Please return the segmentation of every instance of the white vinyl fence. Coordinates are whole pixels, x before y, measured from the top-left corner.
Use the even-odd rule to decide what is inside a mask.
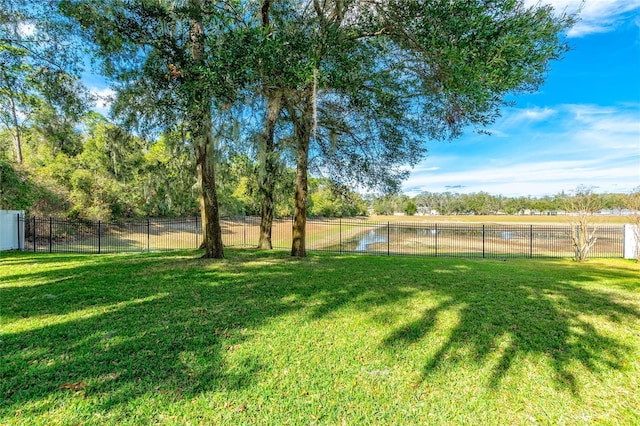
[[[0,210],[0,251],[5,250],[20,250],[24,249],[24,220],[19,220],[24,218],[24,211],[10,210]]]
[[[640,255],[640,228],[636,225],[626,224],[624,231],[624,259],[637,259]]]

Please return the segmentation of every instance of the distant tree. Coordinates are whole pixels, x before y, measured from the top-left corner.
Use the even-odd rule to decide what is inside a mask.
[[[511,215],[519,213],[531,208],[531,204],[532,200],[526,197],[517,197],[515,198],[506,198],[503,203],[503,207],[506,213]]]
[[[466,194],[460,196],[460,201],[463,206],[464,213],[471,213],[481,215],[485,215],[495,213],[498,209],[498,203],[496,198],[485,192],[480,192],[476,193]]]
[[[597,241],[596,233],[597,227],[592,220],[593,215],[601,209],[602,204],[597,194],[594,194],[592,189],[584,186],[579,186],[575,191],[574,196],[564,196],[564,208],[572,216],[570,234],[575,253],[574,258],[577,262],[583,262],[587,257],[590,251]]]
[[[405,214],[409,216],[412,216],[416,214],[418,210],[417,206],[413,201],[409,200],[406,204],[404,210]]]
[[[309,199],[309,205],[308,212],[310,216],[330,217],[334,217],[338,216],[336,209],[334,195],[326,182],[320,182],[319,180],[311,178],[309,188],[310,192]]]
[[[374,214],[379,215],[390,215],[394,214],[395,210],[395,205],[394,196],[389,195],[373,199],[373,210]]]
[[[348,187],[334,183],[326,178],[311,178],[309,188],[309,216],[336,217],[350,217],[367,214],[367,209],[360,195],[352,191]]]

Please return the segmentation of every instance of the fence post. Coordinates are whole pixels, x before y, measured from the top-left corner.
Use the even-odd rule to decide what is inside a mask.
[[[194,230],[195,236],[195,243],[196,241],[195,248],[198,249],[199,247],[199,240],[198,238],[199,234],[198,229],[198,214],[196,214],[195,217],[195,232]]]
[[[438,257],[438,227],[436,222],[435,227],[435,257]]]
[[[342,253],[342,218],[340,218],[339,223],[339,253]]]
[[[52,218],[50,215],[49,226],[49,253],[52,253]]]
[[[482,258],[485,258],[485,226],[483,223],[482,228]]]
[[[390,222],[388,222],[387,225],[387,255],[390,256]]]
[[[147,219],[147,252],[150,252],[150,220],[148,216]]]
[[[533,226],[531,223],[530,228],[530,258],[533,258]]]
[[[22,250],[23,248],[23,247],[20,240],[20,213],[17,213],[17,236],[18,250]]]
[[[33,232],[33,247],[35,253],[36,251],[36,219],[34,215],[33,220],[33,228],[32,226]]]
[[[98,220],[98,254],[102,253],[101,252],[101,222],[102,221]]]
[[[246,248],[247,246],[247,228],[246,217],[246,213],[243,217],[243,248]]]

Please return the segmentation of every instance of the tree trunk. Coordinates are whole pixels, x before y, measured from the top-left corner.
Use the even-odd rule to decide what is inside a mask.
[[[306,224],[308,184],[307,180],[308,172],[308,157],[312,125],[312,113],[311,96],[307,96],[303,104],[300,117],[295,118],[294,127],[295,136],[298,144],[295,199],[294,222],[292,236],[292,247],[291,256],[298,257],[306,257]]]
[[[216,189],[214,159],[212,154],[213,146],[211,135],[204,135],[202,142],[197,144],[196,149],[196,159],[198,176],[198,180],[200,184],[199,193],[199,198],[201,213],[203,236],[203,247],[206,251],[202,258],[213,258],[222,259],[224,255]]]
[[[259,189],[262,196],[262,205],[260,231],[258,246],[259,249],[272,249],[272,243],[271,239],[274,208],[274,196],[277,167],[278,154],[275,147],[274,134],[276,122],[282,109],[282,95],[279,93],[271,93],[267,95],[267,101],[266,112],[264,122],[263,134],[261,138],[261,152],[260,159],[261,165],[259,179]]]
[[[575,251],[575,255],[574,259],[578,262],[582,262],[585,261],[590,251],[597,241],[597,237],[595,235],[597,228],[594,226],[590,233],[589,230],[589,225],[588,216],[584,215],[581,215],[578,220],[577,224],[572,224],[572,240]]]
[[[14,148],[16,157],[17,164],[23,164],[23,159],[21,145],[20,128],[18,120],[16,107],[14,99],[10,93],[9,98],[11,108],[12,118],[14,128],[14,132],[11,132],[14,144]]]
[[[267,184],[263,182],[264,187],[261,215],[260,232],[258,245],[258,249],[270,250],[273,248],[271,239],[272,235],[273,212],[274,208],[273,195],[273,185],[271,184],[269,189]],[[272,184],[273,179],[269,179]]]
[[[194,141],[199,186],[199,197],[201,213],[203,238],[203,244],[205,251],[203,258],[215,258],[220,259],[224,257],[216,188],[214,148],[212,133],[212,119],[211,115],[212,99],[206,87],[198,87],[202,76],[197,71],[192,77],[195,87],[191,88],[190,123],[190,132]],[[190,25],[191,56],[196,65],[203,66],[205,62],[205,39],[204,28],[200,19],[195,15],[202,10],[201,0],[190,0],[189,4],[195,13]]]
[[[307,180],[308,160],[309,138],[298,140],[298,152],[297,161],[296,180],[294,221],[292,235],[292,247],[291,256],[298,257],[306,257],[306,222],[308,185]]]
[[[275,125],[282,108],[282,95],[277,91],[269,90],[265,79],[263,76],[263,94],[266,100],[266,108],[263,129],[263,133],[260,139],[260,150],[259,161],[260,165],[258,181],[259,191],[262,195],[261,221],[258,248],[272,250],[272,240],[271,242],[274,205],[274,195],[277,164],[276,166],[277,156],[275,150],[274,135]],[[264,0],[261,10],[262,27],[265,32],[270,32],[270,19],[269,17],[272,0]]]

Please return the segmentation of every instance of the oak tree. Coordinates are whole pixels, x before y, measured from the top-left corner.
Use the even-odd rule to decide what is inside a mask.
[[[103,73],[116,84],[117,98],[113,109],[115,114],[126,117],[125,123],[137,126],[143,132],[175,129],[179,125],[185,124],[195,156],[197,172],[205,254],[205,258],[223,258],[223,251],[215,173],[216,149],[212,126],[213,114],[233,101],[238,76],[242,77],[243,63],[242,51],[243,41],[236,27],[237,20],[243,15],[235,3],[197,0],[166,1],[150,0],[128,1],[62,0],[62,10],[79,23],[85,37],[95,43],[95,54],[100,58]],[[229,50],[231,44],[239,48]]]

